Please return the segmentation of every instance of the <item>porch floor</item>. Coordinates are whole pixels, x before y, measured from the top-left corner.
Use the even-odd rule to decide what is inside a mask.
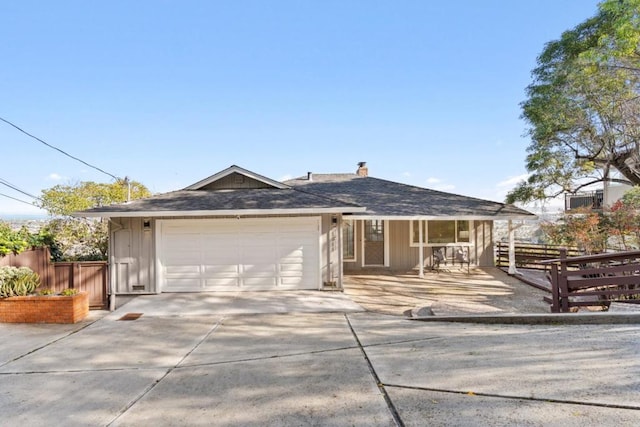
[[[391,272],[372,270],[355,274],[344,274],[344,292],[356,302],[369,311],[395,315],[404,315],[408,311],[428,307],[436,315],[479,314],[507,314],[550,313],[550,305],[541,299],[548,293],[510,276],[498,268],[476,268],[472,267],[469,274],[465,270],[425,271],[425,279],[420,279],[416,271],[404,272]]]

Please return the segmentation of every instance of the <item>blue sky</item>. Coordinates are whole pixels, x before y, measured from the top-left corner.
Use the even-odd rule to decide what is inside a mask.
[[[0,1],[0,50],[4,62],[0,69],[0,116],[50,143],[114,175],[139,180],[156,193],[180,189],[234,164],[275,179],[327,172],[354,172],[359,161],[367,161],[371,176],[502,202],[507,191],[525,174],[526,125],[518,116],[536,58],[546,43],[596,13],[597,0],[386,1],[56,1]],[[33,195],[50,186],[90,180],[108,183],[112,178],[78,163],[0,122],[2,157],[0,177]],[[39,213],[36,209],[0,195],[0,214]],[[0,185],[0,193],[29,201],[28,197]]]

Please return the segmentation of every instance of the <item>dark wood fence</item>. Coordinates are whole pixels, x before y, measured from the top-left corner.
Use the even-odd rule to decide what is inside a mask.
[[[567,248],[562,246],[533,244],[520,243],[516,243],[515,248],[515,257],[516,267],[537,270],[549,270],[549,264],[543,263],[543,261],[560,258],[562,250],[566,251],[564,256],[578,256],[584,254],[576,248]],[[498,242],[496,245],[496,267],[509,268],[509,244],[504,242]]]
[[[558,258],[543,262],[551,268],[551,274],[552,296],[544,298],[551,304],[551,312],[570,312],[572,307],[606,305],[613,300],[621,300],[632,303],[640,303],[640,251],[632,251],[572,257],[567,257],[565,252]]]
[[[51,263],[48,248],[39,248],[23,252],[18,255],[10,255],[0,258],[0,266],[6,265],[19,267],[23,266],[28,267],[40,275],[41,281],[40,289],[48,288],[58,292],[67,288],[71,288],[87,292],[89,296],[89,304],[91,309],[102,309],[107,307],[108,269],[106,261],[62,262]]]

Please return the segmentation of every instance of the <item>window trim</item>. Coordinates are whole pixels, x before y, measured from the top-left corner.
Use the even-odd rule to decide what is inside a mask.
[[[428,243],[428,225],[429,221],[438,221],[436,220],[409,220],[409,237],[410,247],[419,247],[421,243],[413,241],[414,231],[414,222],[421,221],[423,222],[423,240],[422,247],[433,247],[456,246],[474,246],[474,241],[473,236],[474,222],[473,220],[443,219],[446,221],[455,221],[455,242],[445,243]],[[457,242],[458,234],[458,221],[464,221],[468,223],[469,227],[468,231],[469,233],[469,242]]]
[[[358,253],[356,234],[356,220],[350,219],[344,219],[343,217],[342,222],[343,222],[342,227],[343,248],[342,249],[343,257],[342,262],[356,262]],[[347,257],[344,250],[344,241],[346,238],[344,231],[344,223],[348,223],[347,222],[351,224],[352,234],[353,257]]]

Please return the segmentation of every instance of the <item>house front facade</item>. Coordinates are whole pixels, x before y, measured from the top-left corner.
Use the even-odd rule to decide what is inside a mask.
[[[171,292],[320,289],[326,286],[341,287],[343,274],[371,269],[414,270],[421,274],[436,261],[435,253],[444,257],[444,262],[455,262],[460,255],[473,266],[493,266],[493,220],[534,219],[532,214],[516,207],[369,177],[365,163],[354,174],[313,174],[281,183],[237,166],[232,166],[184,189],[122,204],[92,208],[77,215],[108,218],[110,242],[109,255],[111,295]]]

